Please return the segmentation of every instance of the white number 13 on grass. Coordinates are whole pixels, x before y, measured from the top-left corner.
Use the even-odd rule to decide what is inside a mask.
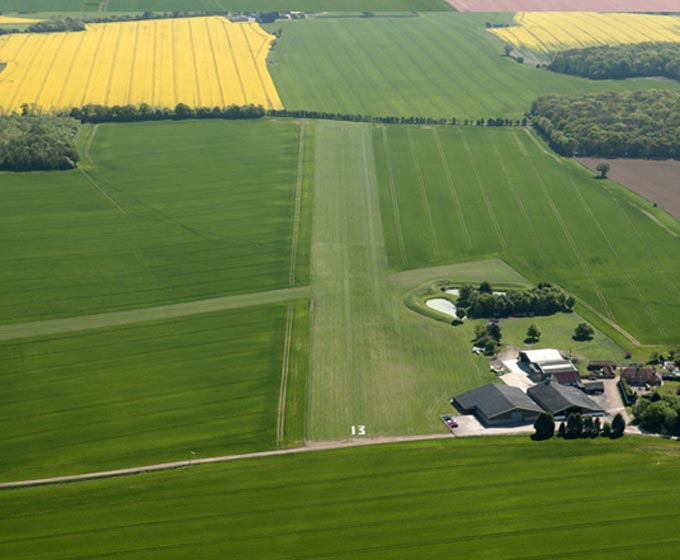
[[[359,435],[361,436],[366,435],[366,426],[364,425],[353,425],[351,428],[351,434],[354,435]]]

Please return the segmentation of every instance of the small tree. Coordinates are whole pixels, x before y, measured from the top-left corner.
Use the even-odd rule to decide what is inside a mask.
[[[584,322],[580,322],[575,329],[573,339],[579,341],[591,340],[594,334],[594,330],[592,326]]]
[[[562,422],[560,422],[558,430],[558,437],[560,437],[564,438],[566,433],[565,424],[563,420]]]
[[[555,426],[554,417],[549,412],[541,412],[534,423],[535,433],[532,439],[539,440],[549,439],[554,436]]]
[[[593,426],[593,421],[592,417],[588,416],[587,416],[583,418],[583,430],[581,436],[585,438],[588,438],[592,436]]]
[[[593,421],[593,425],[591,435],[594,438],[599,436],[601,429],[601,422],[600,420],[597,416]]]
[[[601,179],[605,179],[610,169],[610,164],[606,162],[601,162],[596,166],[596,170],[600,173],[599,178]]]
[[[603,437],[607,437],[610,438],[612,433],[612,431],[611,426],[609,422],[604,422],[602,430],[602,433]]]
[[[568,416],[567,420],[565,436],[566,439],[571,439],[578,438],[581,436],[583,429],[583,420],[581,414],[577,413],[575,414],[573,413]]]
[[[538,341],[540,339],[541,333],[537,326],[534,324],[532,324],[528,327],[527,332],[527,341],[534,342]]]
[[[626,423],[621,413],[617,413],[614,418],[612,422],[611,429],[611,435],[610,437],[614,438],[618,438],[623,436],[626,427]]]
[[[512,51],[512,46],[505,44],[504,47],[504,53],[506,57],[509,57]]]
[[[482,281],[478,289],[479,293],[493,294],[493,289],[489,282],[487,281]]]

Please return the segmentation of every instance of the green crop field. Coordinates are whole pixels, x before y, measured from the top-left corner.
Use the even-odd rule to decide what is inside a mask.
[[[0,238],[4,249],[0,258],[0,324],[178,302],[289,287],[297,184],[305,197],[301,202],[294,282],[305,284],[308,276],[309,200],[306,175],[312,151],[300,149],[301,129],[294,121],[258,122],[172,122],[98,126],[94,140],[84,132],[82,171],[1,174]]]
[[[2,392],[0,414],[2,453],[0,460],[0,479],[28,478],[82,472],[186,459],[193,450],[198,457],[267,449],[276,445],[278,395],[285,341],[286,307],[282,304],[187,316],[180,318],[0,343],[0,362],[2,366]],[[300,306],[297,316],[303,328],[294,330],[295,346],[306,344],[306,306]],[[292,405],[290,416],[298,413]]]
[[[679,224],[642,199],[608,181],[598,181],[577,163],[549,154],[536,139],[521,129],[480,129],[476,127],[375,127],[373,131],[383,218],[391,268],[399,270],[494,256],[500,257],[533,282],[550,281],[559,283],[600,314],[602,321],[617,323],[639,340],[647,344],[677,342],[677,332],[680,327],[680,289],[674,279],[680,272]]]
[[[596,82],[557,74],[518,63],[502,55],[502,46],[483,28],[486,21],[511,22],[512,14],[429,13],[410,18],[313,19],[301,21],[277,22],[266,27],[270,30],[282,29],[283,34],[271,58],[270,69],[284,106],[289,109],[297,109],[377,115],[471,118],[506,117],[519,118],[529,109],[532,101],[541,94],[678,87],[678,83],[647,80],[604,81]]]
[[[552,558],[598,560],[651,558],[663,560],[676,558],[680,539],[676,530],[677,503],[680,498],[680,449],[677,444],[643,438],[534,442],[526,438],[480,438],[360,448],[257,459],[105,481],[0,492],[0,548],[5,558],[58,560],[67,558],[176,559],[192,556],[204,559],[243,558],[299,559],[339,558],[370,559],[416,558],[422,560],[450,557],[487,559]]]
[[[102,5],[105,12],[124,12],[147,11],[164,12],[181,11],[286,11],[290,10],[307,11],[333,11],[337,12],[390,11],[450,11],[451,7],[442,0],[271,0],[110,0]],[[100,0],[0,0],[0,12],[90,12],[99,11]]]

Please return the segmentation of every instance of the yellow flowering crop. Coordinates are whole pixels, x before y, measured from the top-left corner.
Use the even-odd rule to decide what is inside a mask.
[[[18,110],[23,103],[34,104],[43,109],[59,109],[91,103],[111,106],[116,105],[147,103],[157,107],[172,107],[181,102],[191,106],[219,106],[251,103],[269,108],[281,108],[282,104],[266,66],[266,56],[274,37],[254,23],[233,23],[222,17],[199,17],[120,23],[91,24],[84,32],[7,35],[0,37],[0,61],[8,64],[0,76],[0,109],[7,111]]]
[[[653,41],[673,41],[680,42],[680,17],[656,15],[620,13],[568,12],[521,12],[515,15],[516,26],[505,28],[496,28],[489,30],[506,42],[521,50],[526,49],[536,52],[545,53],[574,48],[600,45],[625,44]]]
[[[33,24],[43,20],[35,19],[31,19],[19,17],[11,16],[0,16],[0,25],[23,24]]]

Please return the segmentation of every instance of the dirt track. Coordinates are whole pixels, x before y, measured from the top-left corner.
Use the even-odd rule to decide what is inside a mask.
[[[621,12],[647,12],[680,11],[680,6],[677,0],[549,0],[446,0],[448,4],[462,12],[506,12],[529,11],[570,11]]]
[[[451,434],[447,433],[415,436],[383,437],[324,442],[312,442],[303,447],[276,450],[205,458],[201,458],[172,462],[113,470],[28,480],[6,482],[0,483],[0,490],[27,487],[82,482],[89,480],[127,476],[151,472],[189,467],[197,465],[226,462],[243,459],[267,457],[271,456],[295,454],[317,451],[371,445],[452,438]]]
[[[604,161],[608,162],[611,168],[608,174],[609,178],[642,196],[662,208],[680,220],[680,161],[671,160],[663,161],[626,159],[578,158],[579,162],[594,171],[597,164]]]
[[[234,309],[244,307],[282,303],[311,296],[309,286],[222,297],[168,305],[66,318],[5,325],[0,325],[0,340],[8,340],[81,331],[95,328],[110,327],[185,316],[189,315]]]

